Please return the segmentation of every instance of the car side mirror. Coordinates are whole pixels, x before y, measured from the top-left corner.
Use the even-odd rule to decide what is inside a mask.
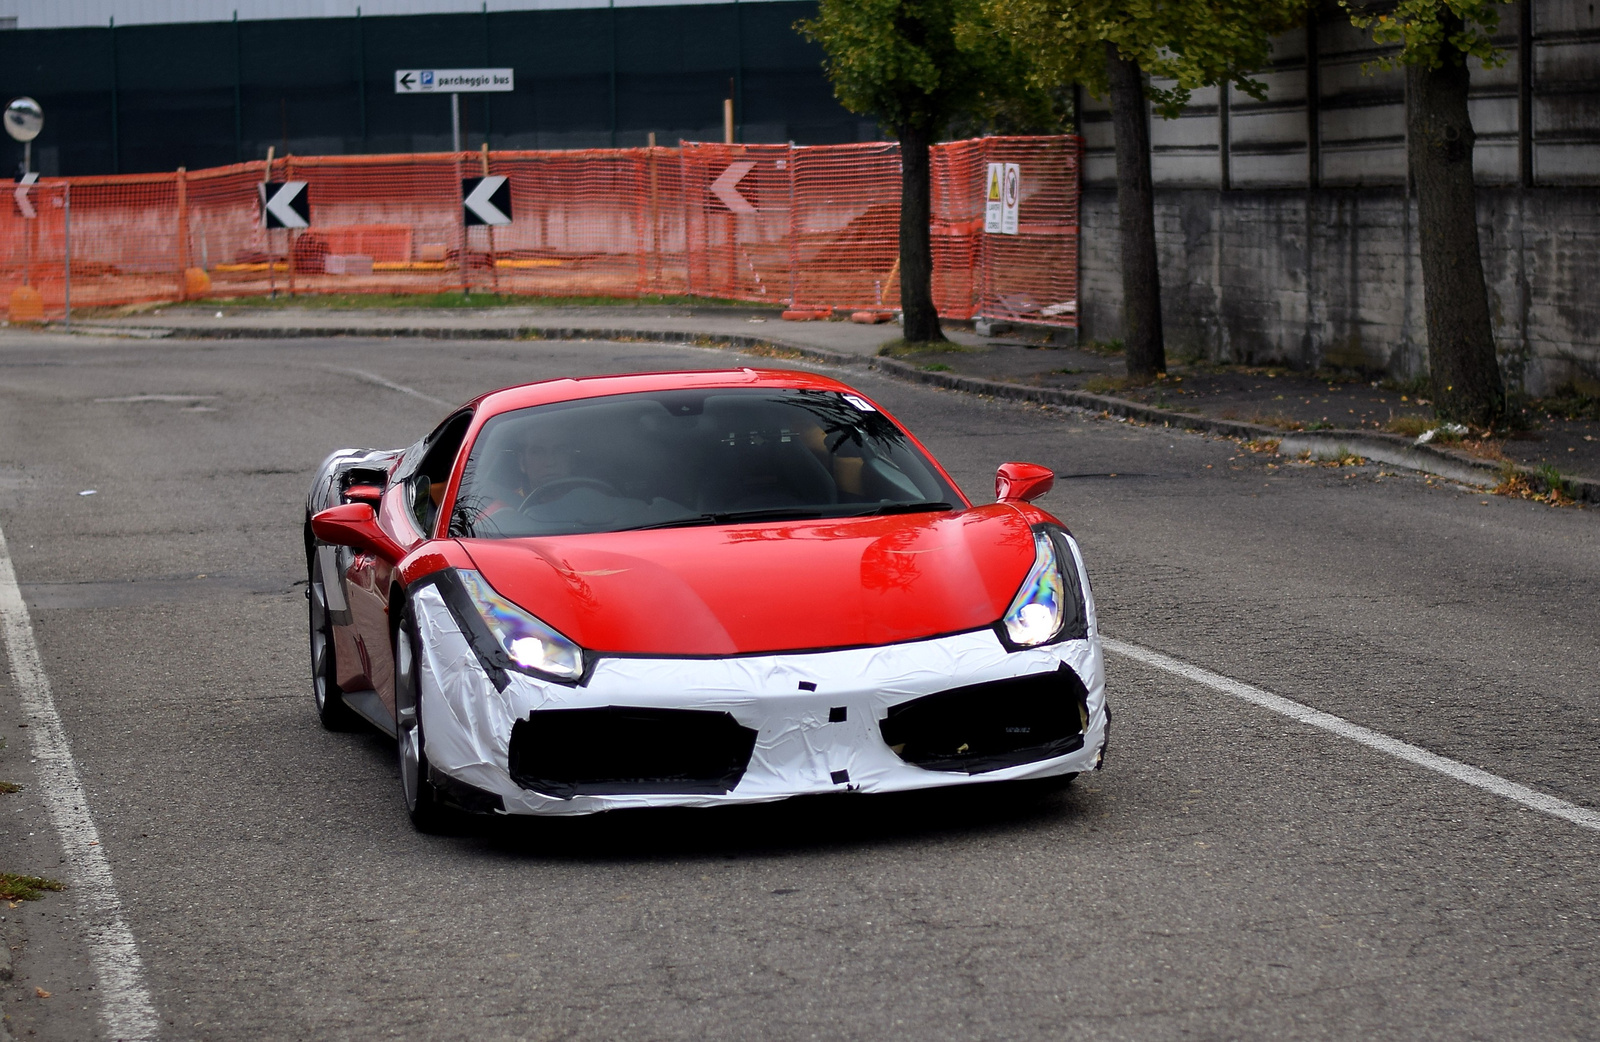
[[[995,489],[997,500],[1001,502],[1032,502],[1050,491],[1054,483],[1055,475],[1049,468],[1025,462],[1006,462],[997,469]]]
[[[372,504],[376,510],[376,505],[381,499],[384,491],[381,487],[374,485],[358,484],[350,486],[344,490],[343,496],[346,501],[355,502],[362,502]]]
[[[406,554],[405,550],[378,526],[373,506],[364,502],[354,502],[330,508],[313,515],[311,522],[312,530],[317,539],[329,544],[352,547],[356,550],[372,554],[392,564],[398,563]]]

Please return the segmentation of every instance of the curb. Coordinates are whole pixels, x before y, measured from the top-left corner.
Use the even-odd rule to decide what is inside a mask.
[[[214,339],[289,339],[348,337],[468,340],[596,340],[669,343],[731,348],[759,355],[804,359],[837,365],[872,368],[906,381],[1002,399],[1078,408],[1144,423],[1247,440],[1278,440],[1283,453],[1339,454],[1347,451],[1381,462],[1473,485],[1498,485],[1505,466],[1394,435],[1354,430],[1294,431],[1173,411],[1124,399],[1061,388],[1037,387],[921,369],[893,358],[837,352],[767,336],[621,328],[536,326],[506,327],[232,327],[228,328],[78,325],[71,332],[151,338]],[[1567,487],[1574,501],[1600,505],[1600,481],[1568,476]],[[1543,486],[1544,480],[1534,469],[1518,465],[1513,470]]]

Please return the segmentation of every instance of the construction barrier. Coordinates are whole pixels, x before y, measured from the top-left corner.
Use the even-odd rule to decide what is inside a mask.
[[[71,307],[273,294],[482,292],[555,296],[698,295],[809,309],[892,310],[899,306],[899,155],[896,143],[812,146],[683,143],[678,148],[364,156],[298,157],[163,174],[51,179],[7,188],[13,198],[0,206],[0,301],[14,322],[59,317]],[[937,145],[932,153],[932,233],[935,303],[946,318],[988,317],[1076,326],[1080,142],[1077,137],[989,137]],[[511,223],[468,225],[463,178],[507,177]],[[263,183],[305,182],[306,228],[265,228]],[[993,164],[1014,164],[1018,174],[1008,224],[994,228]]]

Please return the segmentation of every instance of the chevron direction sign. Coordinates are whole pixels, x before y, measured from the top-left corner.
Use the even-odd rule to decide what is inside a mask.
[[[466,225],[509,225],[512,221],[511,197],[507,176],[489,176],[464,178],[462,182],[463,205]]]
[[[269,229],[276,228],[305,228],[309,226],[309,202],[306,182],[300,181],[268,182],[261,183],[260,189],[265,227]]]

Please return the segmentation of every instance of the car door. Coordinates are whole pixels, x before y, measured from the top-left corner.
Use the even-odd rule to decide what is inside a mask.
[[[407,452],[393,474],[376,511],[378,526],[408,552],[434,536],[438,526],[438,501],[447,483],[471,420],[472,412],[464,410],[451,416],[413,450]],[[392,713],[394,708],[392,642],[389,613],[391,591],[395,581],[395,565],[370,554],[356,552],[346,573],[357,663],[361,671],[360,686],[374,690]]]

